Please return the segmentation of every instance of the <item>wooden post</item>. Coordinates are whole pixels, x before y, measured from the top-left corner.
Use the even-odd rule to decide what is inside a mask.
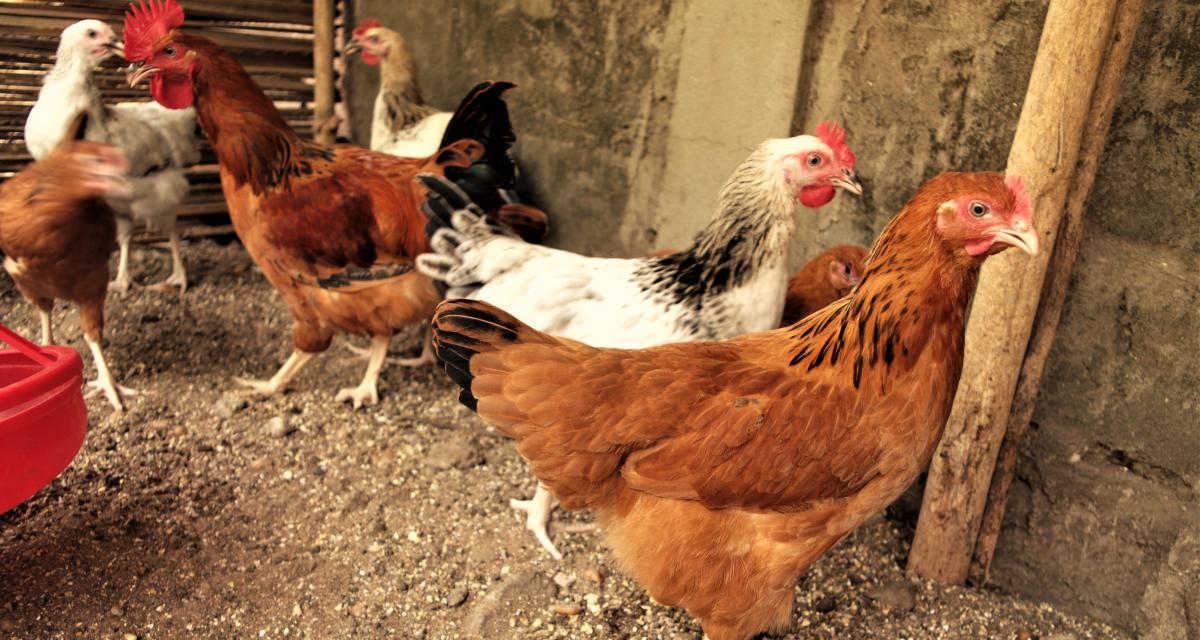
[[[969,575],[971,582],[981,585],[987,582],[1015,470],[1020,444],[1027,432],[1035,410],[1037,395],[1055,333],[1061,317],[1072,269],[1082,241],[1084,210],[1108,136],[1109,129],[1145,0],[1121,0],[1117,12],[1117,20],[1101,69],[1082,141],[1080,156],[1068,196],[1065,214],[1060,225],[1058,241],[1053,250],[1029,347],[1023,366],[991,485]]]
[[[314,92],[314,119],[313,128],[316,141],[326,145],[334,143],[334,129],[324,125],[334,116],[334,106],[335,82],[333,65],[334,45],[334,0],[313,0],[313,55],[315,87]]]
[[[981,274],[966,332],[966,351],[958,390],[942,441],[930,466],[918,527],[908,562],[908,572],[945,582],[965,583],[1001,441],[1009,420],[1009,413],[1030,336],[1051,251],[1055,243],[1066,197],[1075,169],[1092,98],[1114,26],[1118,0],[1051,0],[1008,162],[1008,173],[1023,176],[1032,201],[1041,245],[1047,249],[1034,258],[1012,251],[989,260]]]

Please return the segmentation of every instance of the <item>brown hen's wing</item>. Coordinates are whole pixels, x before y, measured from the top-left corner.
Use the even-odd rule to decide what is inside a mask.
[[[851,495],[877,474],[880,439],[851,420],[854,393],[805,378],[787,364],[781,332],[756,334],[721,342],[676,344],[642,350],[600,349],[538,333],[497,308],[477,301],[443,302],[434,318],[435,344],[449,374],[463,387],[462,400],[503,431],[517,438],[519,451],[531,461],[535,473],[570,508],[586,507],[611,497],[622,480],[636,490],[667,498],[697,500],[711,508],[735,507],[770,510],[800,509],[810,500]]]

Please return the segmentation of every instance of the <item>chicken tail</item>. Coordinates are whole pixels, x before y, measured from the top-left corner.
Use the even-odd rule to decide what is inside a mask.
[[[432,251],[418,256],[416,263],[419,271],[433,280],[435,286],[442,296],[463,297],[483,283],[470,267],[465,266],[464,247],[471,240],[483,241],[497,235],[512,235],[507,226],[493,222],[484,213],[458,185],[434,174],[421,174],[416,177],[428,189],[422,208],[428,220],[425,230]]]
[[[435,311],[432,322],[432,335],[435,354],[452,380],[462,388],[459,397],[460,402],[472,410],[477,411],[478,399],[472,392],[471,387],[475,376],[471,370],[471,360],[477,356],[489,353],[520,343],[553,341],[553,339],[527,326],[508,313],[488,303],[475,300],[458,299],[441,302]]]

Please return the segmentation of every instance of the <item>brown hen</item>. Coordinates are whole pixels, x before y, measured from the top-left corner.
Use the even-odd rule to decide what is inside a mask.
[[[789,279],[784,309],[780,327],[786,327],[821,309],[850,292],[860,281],[864,272],[864,263],[867,256],[867,249],[857,245],[837,245],[826,250],[808,262]]]
[[[700,620],[711,640],[740,640],[789,625],[795,580],[828,548],[899,496],[929,462],[950,408],[961,368],[965,312],[984,258],[1012,244],[1034,253],[1037,246],[1029,201],[1018,179],[993,173],[947,174],[932,179],[909,201],[876,242],[864,278],[852,294],[791,327],[717,342],[682,343],[639,350],[600,349],[537,332],[499,309],[478,301],[443,302],[434,316],[435,349],[450,376],[463,387],[459,399],[513,438],[540,479],[568,509],[595,508],[619,562],[661,603],[683,607]]]

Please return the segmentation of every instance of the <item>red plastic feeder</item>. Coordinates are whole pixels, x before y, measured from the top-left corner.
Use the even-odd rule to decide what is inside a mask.
[[[82,361],[75,349],[59,346],[37,347],[0,323],[0,340],[13,348],[0,351],[0,513],[4,513],[30,497],[56,477],[69,465],[81,447],[87,429],[87,414],[82,391],[83,369]]]

